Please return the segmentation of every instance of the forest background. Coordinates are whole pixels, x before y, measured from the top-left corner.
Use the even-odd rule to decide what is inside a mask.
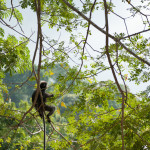
[[[109,0],[111,1],[101,0],[27,0],[11,1],[0,0],[0,100],[0,148],[3,150],[24,150],[36,150],[43,149],[44,143],[43,122],[34,108],[31,102],[31,96],[34,89],[39,89],[40,80],[44,80],[48,82],[47,93],[53,93],[55,97],[47,103],[55,106],[57,110],[51,118],[52,122],[49,125],[46,121],[46,149],[49,150],[99,150],[103,149],[118,150],[122,149],[133,150],[150,149],[150,105],[149,100],[150,88],[149,84],[150,76],[149,65],[150,67],[150,46],[149,35],[150,27],[149,16],[150,2],[141,0],[132,1],[126,0]]]

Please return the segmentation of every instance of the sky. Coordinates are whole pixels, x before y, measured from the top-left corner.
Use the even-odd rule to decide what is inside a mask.
[[[20,10],[22,14],[24,19],[22,25],[23,30],[27,37],[31,36],[31,34],[33,34],[31,38],[35,41],[36,41],[37,24],[36,15],[33,11],[28,8],[23,10],[21,8]],[[93,47],[93,48],[98,50],[105,45],[105,36],[96,29],[92,27],[91,28],[92,35],[88,37],[88,41]],[[113,15],[109,15],[109,25],[110,23],[109,29],[111,34],[113,34],[116,32],[118,33],[125,32],[125,25],[123,20],[119,18],[112,14]],[[45,25],[43,29],[43,33],[52,39],[59,39],[60,37],[60,41],[65,39],[65,43],[69,43],[69,34],[63,29],[57,33],[56,29],[50,29],[46,26]],[[133,17],[127,19],[126,23],[128,28],[129,34],[130,34],[141,31],[145,28],[142,27],[144,27],[142,23],[142,19],[140,15],[139,15],[133,19]],[[118,14],[123,17],[127,17],[130,16],[129,12],[125,10],[130,7],[124,3],[122,3],[122,0],[114,0],[112,1],[116,6],[113,10]],[[92,20],[98,25],[102,27],[104,27],[105,24],[104,19],[105,21],[104,14],[104,10],[97,12],[92,15]],[[132,92],[135,93],[138,91],[145,90],[146,88],[150,83],[149,83],[137,85],[134,84],[136,83],[127,81],[127,84]],[[110,71],[106,71],[106,72],[99,74],[97,77],[98,80],[113,80],[113,77]],[[31,42],[28,44],[30,50],[31,58],[32,59],[35,48],[35,43]],[[19,37],[19,35],[11,30],[10,31],[7,27],[6,34],[13,34],[18,37]],[[80,32],[84,34],[86,33],[86,30],[80,29],[79,30],[74,32]],[[148,37],[150,33],[146,33],[145,36]],[[8,5],[9,7],[10,5],[9,1],[11,1],[12,0],[7,1]],[[70,61],[70,65],[73,66],[73,62]],[[12,18],[11,22],[13,25],[14,21]],[[76,5],[78,5],[78,1],[76,1]],[[38,63],[38,59],[36,59],[36,63]],[[110,42],[114,42],[111,39]],[[14,2],[16,3],[16,1],[12,1]],[[138,1],[136,1],[137,5]]]

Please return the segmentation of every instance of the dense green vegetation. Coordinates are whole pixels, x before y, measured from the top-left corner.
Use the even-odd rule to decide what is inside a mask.
[[[149,32],[149,16],[145,12],[149,9],[150,5],[147,1],[139,1],[136,6],[132,1],[122,0],[122,2],[108,1],[93,1],[89,0],[79,1],[67,0],[23,0],[7,2],[4,0],[0,0],[0,25],[0,43],[0,149],[5,150],[42,150],[44,137],[43,128],[43,122],[34,108],[32,110],[31,96],[34,89],[39,88],[40,79],[48,82],[47,93],[54,93],[54,99],[48,102],[49,105],[55,105],[56,109],[55,113],[51,117],[52,123],[46,122],[46,150],[121,150],[139,150],[150,149],[150,87],[145,87],[146,90],[133,94],[131,88],[130,90],[126,83],[133,82],[138,85],[142,83],[149,83],[150,77],[150,43],[148,37],[144,33]],[[37,16],[37,25],[36,38],[32,38],[33,33],[29,36],[23,32],[23,13],[24,8],[33,11]],[[143,18],[142,23],[144,30],[129,34],[126,22],[128,18],[135,18],[140,14]],[[109,24],[109,16],[114,15],[122,19],[127,29],[121,33],[117,31],[112,34],[109,30],[111,27],[111,18]],[[94,27],[99,32],[104,34],[103,42],[103,46],[95,49],[95,45],[89,40],[91,37],[95,39],[96,32],[92,32]],[[130,15],[124,18],[120,14],[118,15],[114,5],[118,8],[121,3],[131,8],[126,10]],[[105,19],[103,20],[105,28],[98,26],[99,22],[93,21],[92,15],[103,13]],[[52,38],[48,31],[54,31],[59,33],[61,30],[65,33],[66,39],[63,40]],[[111,80],[105,80],[105,74],[102,73],[106,71],[113,76]],[[8,28],[20,36],[10,33],[6,34]],[[31,42],[34,48],[34,52],[28,47]],[[47,28],[47,33],[43,33],[45,28]],[[31,51],[33,55],[33,59],[31,61]],[[66,40],[69,34],[69,42]],[[16,25],[11,24],[15,21]],[[102,74],[103,77],[97,78]]]

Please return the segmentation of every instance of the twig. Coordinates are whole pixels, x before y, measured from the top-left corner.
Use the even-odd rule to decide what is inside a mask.
[[[97,25],[90,19],[87,17],[81,12],[76,8],[69,3],[65,0],[62,0],[65,4],[79,15],[87,21],[91,23],[89,24],[91,24],[97,29],[106,35],[106,31],[105,31]],[[115,41],[120,45],[128,52],[136,58],[138,59],[149,66],[150,66],[150,62],[149,62],[146,60],[142,58],[137,55],[129,48],[124,45],[120,40],[108,33],[108,37],[109,37]]]
[[[141,31],[140,31],[136,33],[129,35],[128,35],[124,37],[120,38],[120,40],[128,38],[142,33],[150,31],[150,29],[145,30]]]
[[[11,4],[12,8],[11,16],[9,20],[10,22],[13,12],[14,14],[14,15],[17,21],[20,28],[23,33],[24,33],[24,32],[21,26],[17,17],[14,9],[12,0],[11,0]]]
[[[71,144],[60,132],[56,130],[51,121],[50,124],[53,130],[59,134],[61,136],[62,136],[65,141],[67,141],[73,148],[73,144],[72,146]]]

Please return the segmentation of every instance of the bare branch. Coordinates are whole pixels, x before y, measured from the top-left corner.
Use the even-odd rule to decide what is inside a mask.
[[[115,82],[122,96],[122,115],[121,124],[122,138],[122,150],[124,150],[124,126],[123,128],[124,124],[124,96],[125,98],[124,93],[119,83],[114,70],[111,60],[109,52],[109,38],[108,36],[109,32],[108,17],[107,5],[106,0],[104,0],[105,14],[106,29],[106,53],[108,60],[109,64],[111,68],[112,73],[115,80]]]
[[[62,1],[70,8],[83,18],[87,21],[91,23],[89,24],[91,24],[97,29],[106,35],[106,31],[105,31],[97,25],[87,17],[81,12],[76,8],[69,3],[65,0]],[[131,49],[127,47],[118,39],[110,34],[108,34],[108,38],[109,37],[115,41],[120,45],[128,52],[136,58],[140,60],[142,62],[148,65],[149,66],[150,66],[150,62],[140,57],[134,53]]]

